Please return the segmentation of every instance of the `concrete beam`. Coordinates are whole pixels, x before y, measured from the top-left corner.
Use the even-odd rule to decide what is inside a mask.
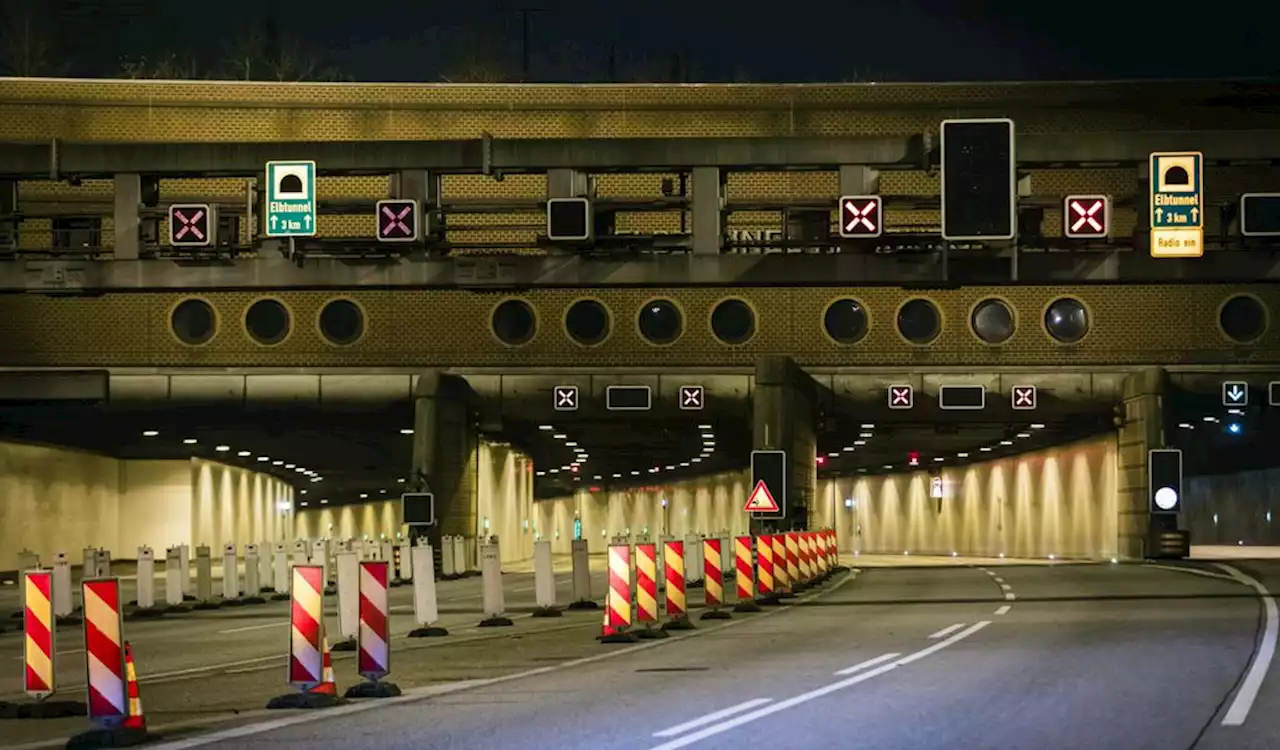
[[[729,169],[799,167],[830,169],[852,164],[883,168],[918,168],[937,156],[921,136],[903,137],[807,138],[537,139],[483,140],[241,143],[0,143],[0,177],[46,179],[69,175],[108,178],[118,173],[152,173],[167,176],[256,176],[268,160],[315,160],[322,174],[387,174],[406,169],[427,169],[445,173],[538,172],[559,168],[587,171],[632,171],[642,169],[689,169],[703,165]],[[1200,150],[1213,162],[1280,159],[1280,131],[1242,131],[1163,131],[1075,134],[1019,134],[1016,150],[1020,167],[1112,163],[1135,164],[1146,161],[1153,150]]]
[[[373,259],[364,262],[331,258],[307,258],[301,265],[273,253],[262,257],[213,262],[159,260],[23,259],[0,262],[0,292],[125,290],[232,289],[263,287],[278,289],[345,289],[368,286],[449,289],[511,288],[650,287],[861,284],[869,281],[906,284],[942,282],[940,264],[929,262],[904,262],[899,256],[860,254],[820,255],[680,255],[617,259],[570,256],[529,256]],[[1093,254],[1021,254],[1020,280],[1027,283],[1154,282],[1255,282],[1280,279],[1280,255],[1245,251],[1218,251],[1202,259],[1166,259],[1154,262],[1131,251]],[[995,273],[980,277],[966,276],[966,283],[1005,283],[1011,278]],[[963,265],[952,259],[952,274]]]

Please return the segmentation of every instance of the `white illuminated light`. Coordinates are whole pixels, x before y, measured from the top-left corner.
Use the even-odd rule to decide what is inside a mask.
[[[308,493],[308,491],[309,490],[304,489],[300,490],[300,494],[302,494],[304,495]]]
[[[256,459],[260,462],[265,462],[270,460],[269,457],[265,456],[260,456]]]
[[[693,463],[699,463],[704,459],[701,457],[695,457],[690,460]],[[685,464],[681,464],[682,466],[686,466],[687,464],[686,462]]]
[[[674,464],[672,465],[667,465],[666,464],[665,469],[669,471],[675,470],[676,466]]]
[[[541,477],[546,475],[546,471],[537,471],[535,476]]]
[[[945,458],[941,456],[939,456],[934,458],[935,463],[936,462],[942,462],[946,459]]]
[[[230,450],[230,447],[225,445],[219,445],[215,447],[215,451],[222,452],[226,452]]]
[[[297,465],[293,463],[288,463],[284,465],[286,469],[294,469]]]
[[[281,460],[275,460],[271,462],[273,466],[278,466],[283,465],[284,462]]]
[[[553,434],[553,438],[560,440],[567,440],[567,435],[560,433],[555,433],[557,434]]]
[[[1030,424],[1030,428],[1034,430],[1044,429],[1046,425],[1038,423]]]
[[[1017,436],[1018,438],[1023,439],[1029,438],[1031,436],[1030,433],[1022,432],[1024,433],[1018,433]]]
[[[690,466],[690,462],[682,462],[679,466],[684,467],[686,468]]]
[[[962,459],[967,458],[968,458],[970,454],[966,452],[962,452],[957,454],[957,457]]]
[[[991,452],[993,448],[989,447],[981,447],[979,450],[982,452]]]
[[[1194,427],[1191,423],[1183,422],[1178,424],[1178,427],[1184,429],[1194,429]]]
[[[860,439],[861,438],[866,439],[873,437],[873,433],[867,432],[863,432],[859,434]]]
[[[328,504],[328,499],[321,499],[320,502],[320,504],[325,505],[323,504]]]
[[[1214,423],[1218,422],[1218,419],[1212,416],[1205,416],[1203,419],[1204,422],[1209,423]]]
[[[237,453],[237,456],[242,457],[247,457],[251,455],[251,452],[246,450],[242,450]]]
[[[400,478],[398,478],[397,481],[399,483],[406,483],[406,479],[402,477]]]
[[[187,438],[183,440],[183,443],[189,445],[195,444],[199,441],[194,438]]]
[[[554,468],[549,470],[550,473],[555,474],[559,473],[561,469],[559,468]]]
[[[853,452],[856,450],[854,446],[850,445],[843,448],[844,453],[845,452]]]
[[[145,437],[155,437],[159,435],[159,432],[155,430],[146,430],[141,434]]]
[[[886,464],[882,466],[885,469],[892,469],[892,465],[890,464]]]
[[[1013,442],[1008,440],[1002,440],[1001,442],[1000,440],[1000,445],[1005,446],[1009,446],[1013,445]]]
[[[361,499],[366,499],[368,498],[368,494],[366,493],[361,493],[360,496]]]
[[[639,476],[640,472],[638,470],[634,470],[630,472],[632,476]]]
[[[852,444],[855,446],[862,446],[866,444],[866,440],[857,440]]]
[[[875,428],[875,423],[861,423],[861,429],[870,430]]]
[[[829,454],[828,452],[828,457],[834,458],[840,456],[839,452],[830,452]]]
[[[571,441],[565,442],[566,447],[577,447],[579,443]]]
[[[614,478],[621,478],[622,475],[619,473],[615,473],[611,476]]]
[[[414,434],[414,430],[411,428],[403,428],[400,430],[400,434],[405,435],[410,435]]]
[[[1158,489],[1155,493],[1154,500],[1158,508],[1166,511],[1174,509],[1178,503],[1178,494],[1173,488],[1165,486]]]
[[[544,425],[539,425],[539,429],[543,431],[551,431],[555,428],[551,425]]]
[[[713,429],[712,425],[705,424],[697,426],[701,430],[711,430]]]

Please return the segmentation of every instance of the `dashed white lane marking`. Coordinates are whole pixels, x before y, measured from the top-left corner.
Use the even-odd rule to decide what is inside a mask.
[[[1010,611],[1011,607],[1010,605],[1003,605],[996,609],[994,613],[995,615],[1000,616],[1007,614]]]
[[[234,628],[216,631],[217,634],[231,634],[284,626],[290,624],[286,621],[282,620],[281,621],[255,625]]]
[[[1011,592],[1005,591],[1004,597],[1006,601],[1016,601],[1016,595]]]
[[[997,583],[1001,584],[1005,584],[1005,580],[1001,577],[997,575],[992,575],[993,580]]]
[[[929,638],[935,640],[943,638],[964,627],[964,623],[957,623],[937,631],[930,635]]]
[[[771,702],[771,698],[760,698],[751,700],[714,712],[705,715],[675,726],[653,733],[654,737],[662,738],[675,736],[697,728],[729,717]]]
[[[1254,578],[1227,564],[1217,563],[1216,565],[1241,583],[1254,589],[1260,596],[1265,610],[1266,622],[1263,634],[1245,678],[1228,709],[1221,723],[1225,726],[1240,726],[1244,724],[1259,692],[1275,653],[1280,623],[1278,619],[1277,605],[1266,587]]]
[[[919,651],[848,678],[791,698],[721,722],[655,747],[649,750],[676,750],[751,722],[866,681],[921,659],[957,643],[989,625],[991,621],[982,621],[945,640],[939,642]]]
[[[1001,582],[1000,585],[1002,589],[1007,591],[1012,589],[1012,586],[1010,584]]]
[[[868,669],[887,661],[898,658],[902,654],[898,653],[889,653],[865,661],[855,665],[838,671],[834,673],[837,676],[845,676]]]

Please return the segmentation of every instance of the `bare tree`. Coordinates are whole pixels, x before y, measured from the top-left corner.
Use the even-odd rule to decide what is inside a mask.
[[[496,83],[518,81],[519,75],[510,63],[504,60],[501,51],[501,47],[492,40],[469,32],[464,32],[457,37],[453,45],[456,62],[446,67],[440,78],[449,83]]]
[[[51,77],[65,74],[69,66],[68,62],[55,54],[50,19],[47,14],[47,5],[39,0],[11,0],[0,18],[0,73],[24,77]]]
[[[193,56],[170,53],[153,60],[143,56],[123,59],[120,64],[120,75],[125,78],[142,79],[183,80],[202,78],[201,68],[198,61]]]
[[[262,24],[254,24],[244,28],[228,43],[221,77],[239,80],[293,81],[350,80],[335,67],[324,63],[321,57],[296,38],[281,33],[273,20]]]

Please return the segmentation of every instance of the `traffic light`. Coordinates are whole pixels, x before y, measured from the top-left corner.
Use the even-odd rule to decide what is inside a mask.
[[[547,200],[547,238],[553,241],[589,241],[593,233],[593,226],[591,204],[587,198],[552,198]]]
[[[173,204],[168,207],[168,236],[169,244],[174,247],[208,247],[214,244],[217,222],[213,215],[213,207],[209,204]]]
[[[1265,237],[1280,236],[1280,193],[1250,193],[1241,196],[1240,211],[1240,226],[1242,235],[1248,237]]]
[[[1017,187],[1014,124],[1010,119],[943,120],[941,127],[941,172],[942,234],[944,239],[955,241],[1009,240],[1016,236],[1017,220]]]
[[[1178,449],[1151,449],[1148,453],[1148,487],[1150,512],[1156,514],[1169,514],[1181,512],[1182,474],[1182,452]]]

